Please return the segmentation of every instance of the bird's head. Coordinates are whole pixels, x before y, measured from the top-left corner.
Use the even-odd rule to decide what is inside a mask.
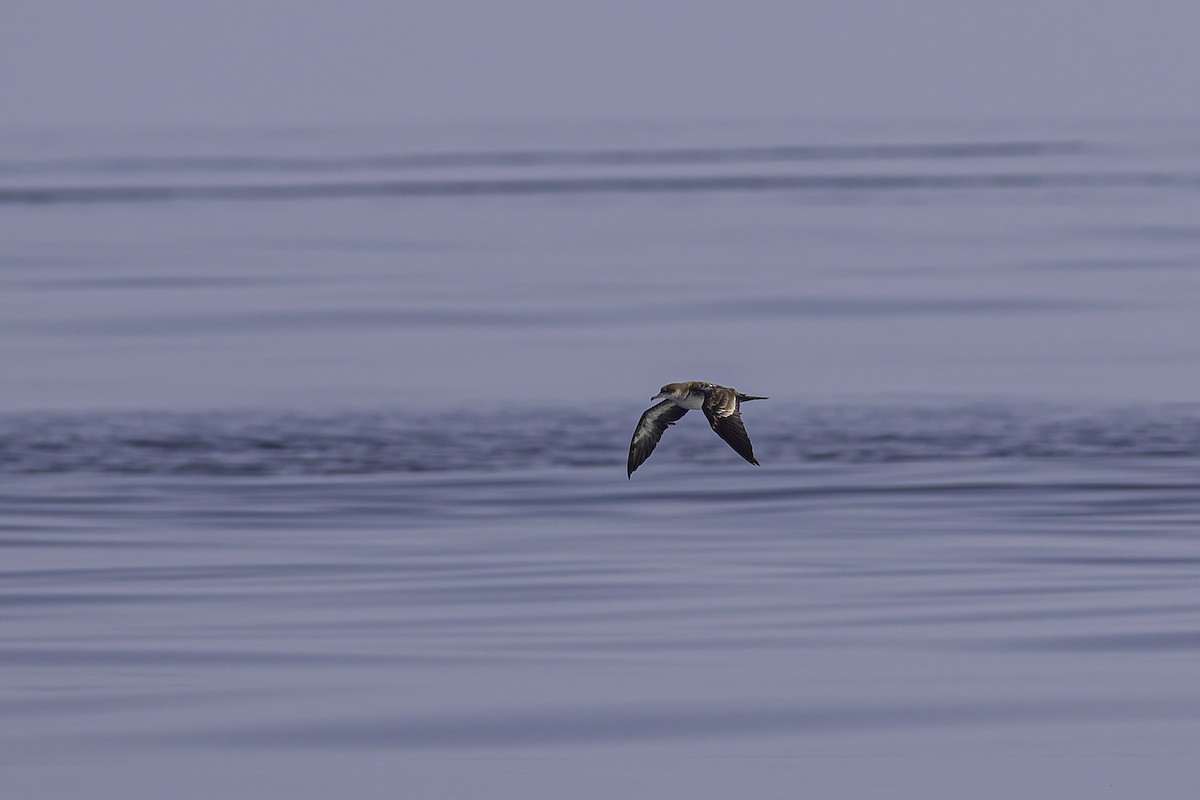
[[[665,385],[660,389],[659,393],[651,398],[652,400],[666,398],[681,398],[688,393],[681,383],[673,383]]]

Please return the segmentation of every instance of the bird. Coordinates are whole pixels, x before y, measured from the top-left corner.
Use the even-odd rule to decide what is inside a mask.
[[[665,384],[651,400],[667,398],[648,409],[641,415],[632,437],[627,464],[627,477],[631,478],[633,472],[649,458],[667,428],[683,417],[690,410],[702,410],[714,432],[745,460],[754,465],[760,465],[754,455],[752,446],[740,416],[740,403],[747,401],[770,399],[766,397],[747,395],[731,388],[704,381],[685,381]]]

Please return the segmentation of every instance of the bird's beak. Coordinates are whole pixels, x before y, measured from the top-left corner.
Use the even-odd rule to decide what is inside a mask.
[[[658,399],[666,397],[665,393],[659,392],[661,393],[657,394],[650,398],[652,400]]]

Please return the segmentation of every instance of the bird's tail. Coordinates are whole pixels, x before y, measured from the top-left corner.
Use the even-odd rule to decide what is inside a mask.
[[[739,393],[737,397],[738,401],[743,401],[762,400],[769,399],[769,397],[761,396],[752,396],[744,394]]]

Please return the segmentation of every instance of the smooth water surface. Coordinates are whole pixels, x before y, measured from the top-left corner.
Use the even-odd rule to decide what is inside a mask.
[[[767,124],[335,131],[6,136],[0,183],[0,687],[0,771],[13,796],[822,797],[1184,796],[1200,779],[1200,313],[1200,130],[1065,126],[860,128]],[[772,398],[744,410],[762,468],[747,466],[690,413],[630,481],[623,466],[632,424],[664,381],[710,379]]]

